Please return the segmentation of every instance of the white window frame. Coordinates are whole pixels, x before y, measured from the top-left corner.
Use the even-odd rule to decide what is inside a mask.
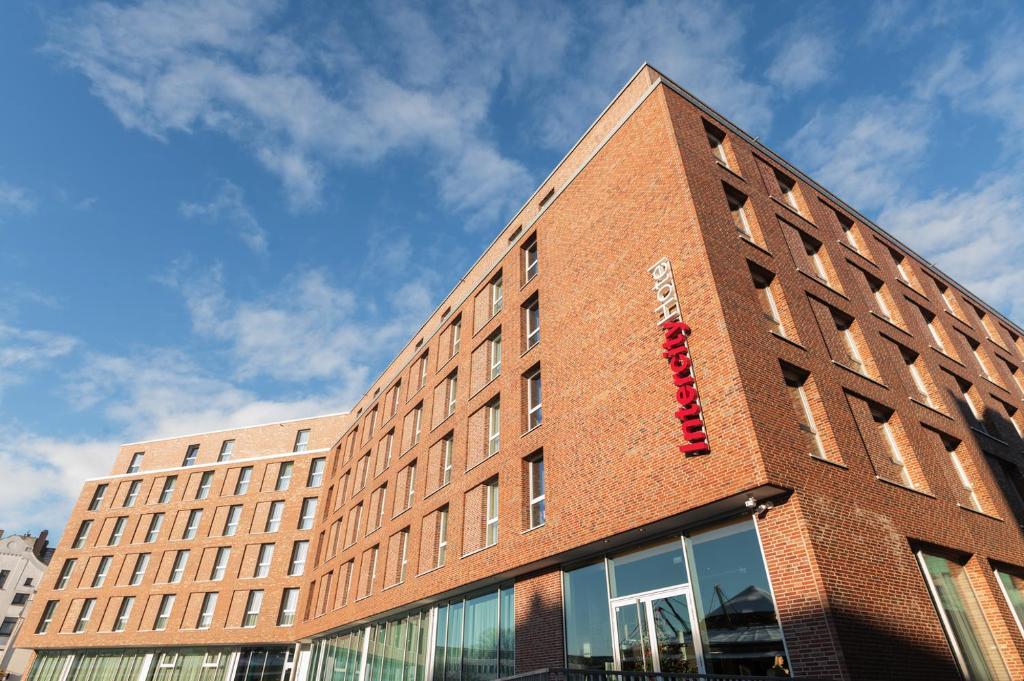
[[[288,576],[303,576],[306,562],[308,561],[309,540],[298,540],[293,543],[292,551],[289,563]]]
[[[877,422],[890,453],[890,461],[900,467],[900,472],[901,482],[911,488],[915,488],[907,468],[905,460],[899,447],[896,440],[890,424],[891,416],[883,422]]]
[[[200,448],[198,444],[193,444],[188,446],[185,457],[182,464],[182,467],[189,467],[195,465],[200,452]]]
[[[543,454],[527,459],[528,467],[529,516],[529,520],[530,530],[542,526],[546,523],[546,493],[544,481],[545,477],[544,468],[544,459]],[[537,479],[536,472],[538,465],[541,470],[541,476],[540,493],[537,495]],[[541,512],[541,518],[539,522],[534,522],[534,511],[539,505],[542,509]]]
[[[49,600],[44,607],[42,617],[36,629],[36,634],[39,635],[47,633],[54,616],[58,602],[57,600]]]
[[[446,561],[448,532],[448,507],[446,506],[438,511],[440,515],[438,521],[439,525],[438,534],[438,538],[437,557],[435,563],[435,567],[440,567],[444,566]]]
[[[158,540],[162,526],[164,515],[163,513],[155,513],[151,518],[147,531],[144,543],[152,543]]]
[[[108,483],[102,483],[96,487],[88,508],[90,512],[98,510],[102,504],[108,488]]]
[[[503,280],[500,273],[490,284],[490,313],[491,317],[497,315],[503,308]]]
[[[121,632],[125,631],[134,604],[135,596],[122,597],[112,628],[112,632]]]
[[[235,439],[231,439],[222,441],[222,445],[218,455],[217,462],[224,462],[230,460],[233,454],[235,443]]]
[[[401,380],[396,382],[392,392],[391,412],[390,416],[393,417],[397,414],[400,406],[401,385]]]
[[[955,448],[951,449],[947,448],[951,462],[963,488],[967,493],[971,506],[971,510],[981,511],[981,505],[975,489],[971,481]]]
[[[129,583],[129,586],[136,586],[142,583],[145,578],[150,558],[150,553],[142,553],[137,555]]]
[[[488,447],[487,453],[489,457],[498,453],[500,449],[501,413],[500,401],[494,400],[487,407]]]
[[[79,549],[83,547],[88,538],[93,523],[93,519],[85,519],[80,525],[72,545],[72,549]]]
[[[225,577],[228,564],[230,560],[231,547],[218,547],[215,556],[214,564],[211,571],[211,581],[222,581]]]
[[[705,130],[707,136],[707,140],[713,155],[717,160],[727,168],[730,168],[724,145],[724,134],[721,138],[713,131],[706,127]]]
[[[421,433],[422,417],[423,407],[420,403],[413,411],[413,432],[412,445],[416,445],[420,441]]]
[[[101,588],[103,585],[107,576],[112,560],[112,556],[107,555],[101,557],[95,574],[91,583],[91,588]]]
[[[54,590],[61,590],[65,589],[77,563],[77,558],[67,558],[64,563],[59,574]]]
[[[426,384],[428,369],[428,353],[424,352],[421,356],[419,362],[419,380],[418,387],[421,388]]]
[[[540,342],[540,327],[539,298],[536,298],[525,307],[526,350],[530,350]]]
[[[187,565],[190,554],[189,549],[184,549],[176,552],[169,579],[169,583],[180,583],[184,576],[184,572]]]
[[[446,416],[451,416],[455,411],[457,400],[458,380],[458,376],[457,372],[453,372],[446,381],[447,405],[447,411]]]
[[[919,397],[923,403],[929,406],[933,406],[931,396],[920,370],[917,365],[917,357],[912,361],[906,361],[905,357],[906,364],[913,383],[919,394]]]
[[[318,497],[309,497],[303,499],[298,527],[299,530],[308,530],[313,528],[318,507]]]
[[[213,475],[214,475],[213,471],[204,471],[201,476],[196,495],[196,500],[204,500],[208,498],[212,487]]]
[[[526,375],[527,387],[527,431],[532,430],[542,424],[542,386],[541,371],[539,367]],[[534,388],[535,384],[537,393],[537,402],[534,404]]]
[[[407,467],[407,476],[406,502],[404,508],[407,509],[413,505],[415,493],[416,467],[415,461]]]
[[[271,543],[264,543],[259,546],[257,561],[253,575],[254,578],[264,578],[269,575],[273,557],[275,544]]]
[[[176,487],[177,476],[172,475],[165,478],[157,503],[164,504],[170,502]]]
[[[375,521],[374,529],[378,528],[382,526],[385,514],[385,508],[387,489],[387,485],[386,483],[377,489],[377,511]]]
[[[494,545],[498,542],[499,520],[499,494],[498,481],[494,480],[493,482],[485,483],[485,547],[489,547]]]
[[[96,599],[94,598],[89,598],[84,600],[73,629],[73,633],[83,633],[88,625],[94,610]]]
[[[264,594],[263,590],[258,589],[256,590],[250,590],[247,600],[242,622],[242,628],[255,628],[258,622]]]
[[[137,473],[141,470],[141,466],[144,460],[145,452],[135,452],[133,455],[129,465],[126,471],[127,474],[132,474]]]
[[[244,466],[239,469],[239,474],[234,489],[234,495],[239,496],[247,494],[251,483],[253,468],[252,466]]]
[[[275,491],[285,491],[289,489],[292,477],[294,462],[290,461],[280,463],[277,478],[275,484]]]
[[[488,349],[490,369],[489,374],[490,380],[494,380],[500,375],[502,360],[502,339],[500,331],[490,338],[488,342]]]
[[[240,505],[233,505],[228,507],[228,513],[223,530],[222,535],[226,537],[234,536],[237,532],[240,521],[242,506]]]
[[[277,626],[281,627],[292,626],[294,625],[298,602],[299,594],[299,588],[295,587],[291,587],[283,589],[280,609],[278,617]]]
[[[202,630],[211,628],[218,597],[218,592],[206,592],[203,598],[199,615],[197,621],[197,629]]]
[[[299,429],[297,432],[293,448],[293,452],[302,452],[307,451],[310,438],[311,429]]]
[[[727,191],[726,194],[728,207],[733,217],[734,215],[733,223],[736,230],[742,235],[752,239],[752,232],[749,218],[746,213],[746,204],[748,200],[746,196],[732,191]],[[738,218],[739,225],[736,224],[736,218]]]
[[[453,435],[449,434],[443,438],[442,443],[442,487],[450,483],[452,470],[453,442]]]
[[[154,631],[161,631],[165,630],[169,622],[169,618],[174,606],[175,598],[175,594],[166,594],[162,596],[157,615],[154,624]]]
[[[409,530],[404,528],[400,533],[399,573],[397,583],[401,583],[405,581],[408,562],[408,558],[407,554],[408,548]]]
[[[127,523],[127,516],[120,516],[115,519],[115,523],[107,546],[117,546],[121,541],[125,527]]]
[[[461,317],[458,317],[450,326],[450,357],[458,353],[461,346]]]
[[[122,505],[123,508],[128,508],[133,507],[137,500],[141,484],[141,480],[132,480],[129,484],[125,499]]]
[[[193,539],[196,537],[202,517],[202,509],[190,509],[183,535],[183,539]]]
[[[284,510],[284,501],[280,500],[275,500],[270,502],[264,533],[274,533],[279,531]]]
[[[317,488],[321,486],[325,468],[326,462],[325,458],[319,457],[312,460],[309,475],[307,481],[307,487],[313,488]]]

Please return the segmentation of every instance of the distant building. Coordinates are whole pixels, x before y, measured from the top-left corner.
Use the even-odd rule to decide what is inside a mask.
[[[42,531],[38,537],[27,534],[4,537],[0,529],[0,613],[2,617],[0,624],[0,679],[13,681],[22,679],[32,655],[32,650],[15,648],[15,641],[24,621],[24,616],[53,553],[53,549],[48,548],[47,531]]]

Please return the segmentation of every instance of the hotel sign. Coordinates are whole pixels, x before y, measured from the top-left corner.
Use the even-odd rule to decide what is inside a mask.
[[[691,329],[681,318],[678,298],[670,261],[663,257],[649,269],[654,282],[653,288],[659,305],[654,309],[659,317],[659,326],[664,334],[663,355],[672,371],[677,403],[679,407],[674,414],[681,424],[681,429],[685,443],[679,446],[680,451],[687,455],[707,453],[709,449],[702,411],[692,369],[692,361],[689,354],[688,339]]]

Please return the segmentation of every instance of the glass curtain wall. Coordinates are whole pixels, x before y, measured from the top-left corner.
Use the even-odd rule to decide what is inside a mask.
[[[137,678],[143,662],[144,654],[131,651],[91,651],[86,655],[75,655],[67,679],[69,681],[123,681]],[[41,652],[33,666],[29,676],[29,681],[58,681],[71,654],[66,652],[56,653]]]
[[[510,586],[468,598],[449,601],[435,607],[423,609],[322,639],[314,643],[310,669],[310,681],[426,681],[428,676],[434,681],[487,681],[514,674],[514,589]],[[435,620],[432,640],[431,617]],[[432,665],[428,670],[427,665],[432,654]]]
[[[223,681],[231,653],[229,650],[187,648],[174,651],[166,651],[155,655],[147,681]]]

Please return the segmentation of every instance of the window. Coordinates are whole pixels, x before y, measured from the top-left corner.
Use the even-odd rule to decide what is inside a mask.
[[[420,403],[413,409],[413,428],[411,442],[411,446],[415,445],[419,442],[421,435],[423,405]]]
[[[416,464],[414,462],[406,468],[406,480],[407,478],[405,504],[404,508],[409,508],[414,504],[416,472]]]
[[[9,637],[13,634],[14,628],[17,622],[17,618],[13,617],[5,617],[0,624],[0,637]]]
[[[321,487],[323,476],[325,465],[325,458],[316,458],[312,460],[307,482],[307,487]]]
[[[82,633],[87,627],[95,606],[95,598],[89,598],[84,600],[84,601],[73,629],[73,633]]]
[[[105,581],[112,560],[112,556],[104,556],[101,557],[95,574],[91,583],[91,588],[98,588],[102,586]]]
[[[27,603],[29,598],[30,594],[26,593],[15,593],[12,600],[12,605],[23,605]]]
[[[108,488],[108,485],[104,483],[97,486],[88,507],[88,511],[95,511],[99,509],[103,501],[106,492]]]
[[[540,341],[540,333],[539,298],[535,297],[524,306],[525,318],[525,344],[527,350],[535,346]]]
[[[401,385],[401,380],[396,382],[396,383],[392,391],[390,411],[390,417],[394,417],[397,413],[400,405]]]
[[[144,458],[144,452],[135,452],[133,455],[130,463],[125,473],[131,474],[139,472]]]
[[[250,485],[253,467],[251,466],[245,466],[240,469],[234,490],[234,495],[243,495],[247,493]]]
[[[380,471],[386,470],[389,467],[392,460],[395,435],[394,429],[391,429],[386,435],[383,442],[383,460],[380,465]]]
[[[447,547],[448,533],[448,507],[447,505],[438,510],[438,537],[437,554],[435,564],[436,567],[441,567],[445,564]]]
[[[713,155],[717,161],[726,167],[730,167],[725,149],[725,133],[711,126],[705,122],[704,126],[708,143]]]
[[[197,622],[197,629],[203,630],[211,627],[219,593],[213,592],[208,592],[204,594]]]
[[[196,537],[202,514],[202,509],[191,509],[189,513],[183,535],[183,539],[193,539]]]
[[[10,575],[10,570],[0,570],[0,589],[4,588],[6,582]]]
[[[423,387],[426,383],[428,368],[428,353],[424,352],[419,358],[418,367],[418,379],[417,390]]]
[[[1024,633],[1024,579],[1018,574],[1014,574],[1008,571],[996,569],[995,573],[997,580],[1017,623],[1018,628]]]
[[[446,387],[447,407],[446,416],[449,416],[453,414],[455,410],[457,397],[458,379],[457,372],[453,372],[446,380]]]
[[[543,455],[539,454],[527,460],[528,474],[529,506],[529,526],[532,529],[545,524],[545,472]]]
[[[303,499],[298,527],[299,530],[307,530],[312,528],[313,526],[318,505],[318,498],[313,497]]]
[[[398,568],[397,583],[405,582],[408,562],[408,551],[409,529],[404,529],[399,534],[399,553]]]
[[[213,475],[213,471],[206,471],[202,473],[196,495],[196,500],[203,500],[208,498],[212,483]]]
[[[254,572],[254,578],[262,578],[267,577],[269,573],[274,551],[274,543],[266,543],[260,545],[258,553],[257,562]]]
[[[990,369],[990,365],[979,342],[965,336],[974,356],[976,363],[980,370],[981,375],[991,382],[999,384],[999,382],[994,375],[994,371]]]
[[[33,578],[26,578],[24,584],[22,584],[26,587],[31,587],[33,584]]]
[[[278,474],[275,486],[275,491],[284,491],[289,488],[292,476],[293,462],[289,461],[287,462],[283,462],[279,465]]]
[[[915,352],[899,345],[901,355],[906,365],[914,387],[915,393],[913,398],[928,406],[933,406],[929,390],[922,371],[919,365],[919,356]]]
[[[150,522],[147,533],[145,537],[145,543],[151,543],[157,541],[164,517],[164,513],[156,513],[151,516]]]
[[[252,628],[256,626],[262,604],[264,591],[260,590],[253,590],[249,592],[242,624],[243,628]]]
[[[956,299],[953,289],[942,282],[936,279],[935,284],[940,293],[945,309],[955,317],[960,318],[958,311],[958,302]]]
[[[373,527],[374,529],[378,528],[382,525],[385,513],[385,505],[387,490],[387,484],[382,485],[375,491],[374,496],[376,496],[376,512]]]
[[[752,238],[751,223],[746,211],[747,197],[738,191],[726,186],[725,191],[728,205],[734,225],[738,233],[745,237]]]
[[[116,519],[108,542],[108,546],[114,546],[118,545],[122,537],[127,521],[127,517],[121,516]]]
[[[963,400],[968,408],[968,420],[971,427],[985,434],[991,434],[984,419],[985,409],[976,389],[968,382],[958,376],[954,377],[963,396]]]
[[[845,350],[845,355],[842,359],[844,364],[859,373],[864,374],[865,368],[852,329],[854,319],[833,311],[833,317]]]
[[[309,540],[300,540],[294,542],[290,560],[288,576],[300,576],[304,574],[304,569],[308,554]]]
[[[193,444],[188,446],[185,457],[182,464],[183,467],[188,467],[195,464],[199,453],[199,444]]]
[[[1009,675],[963,565],[943,556],[918,551],[917,556],[935,606],[938,611],[949,642],[965,679],[1009,680]]]
[[[214,564],[211,573],[211,581],[219,581],[225,578],[226,569],[230,556],[231,547],[218,547],[215,557]]]
[[[144,578],[148,565],[150,554],[146,553],[142,553],[137,555],[131,577],[129,583],[130,586],[136,586],[140,584]]]
[[[500,401],[496,398],[486,407],[487,411],[488,439],[488,456],[496,454],[500,448]]]
[[[794,180],[784,175],[780,171],[775,171],[775,175],[779,191],[781,196],[787,205],[799,214],[800,210],[796,195],[796,186]]]
[[[277,622],[277,626],[291,626],[294,624],[298,601],[299,593],[299,589],[292,587],[283,590],[278,618]]]
[[[449,484],[451,479],[453,444],[453,434],[450,433],[442,439],[442,462],[441,487]]]
[[[942,443],[947,453],[951,466],[958,504],[976,511],[981,511],[981,506],[976,492],[959,453],[961,442],[947,436],[941,436]]]
[[[92,520],[83,520],[76,535],[71,548],[74,549],[79,549],[84,546],[93,522]]]
[[[502,358],[501,334],[500,330],[489,338],[488,345],[489,375],[490,380],[497,378],[500,374]]]
[[[242,508],[242,505],[233,505],[228,508],[227,516],[223,530],[223,536],[233,536],[237,531],[239,525]]]
[[[129,485],[127,493],[122,506],[126,508],[134,506],[140,490],[141,484],[141,480],[133,480]]]
[[[154,624],[154,631],[160,631],[165,630],[174,604],[175,598],[174,594],[167,594],[162,596]]]
[[[310,434],[310,429],[301,429],[297,431],[293,449],[294,452],[307,452]]]
[[[836,210],[835,214],[843,233],[844,242],[854,250],[862,254],[866,252],[860,239],[854,221]]]
[[[798,426],[803,436],[807,453],[818,458],[827,459],[821,438],[816,426],[806,388],[806,384],[809,378],[809,374],[794,367],[783,366],[784,380],[791,398],[798,421]]]
[[[76,563],[76,559],[71,558],[65,560],[55,586],[55,590],[63,590],[67,585]],[[0,588],[2,588],[8,571],[0,571]]]
[[[886,320],[895,323],[891,308],[886,299],[887,295],[884,289],[884,282],[865,273],[865,277],[867,281],[869,288],[873,294],[876,308],[875,311],[880,316]]]
[[[522,248],[523,253],[524,275],[524,284],[532,280],[538,274],[538,256],[537,241],[535,235],[526,241]]]
[[[785,336],[775,297],[772,290],[774,275],[752,263],[748,263],[750,268],[753,282],[764,317],[768,327],[771,332],[781,336]]]
[[[490,283],[490,307],[491,317],[497,314],[503,309],[503,281],[500,272],[497,277]]]
[[[277,500],[270,503],[270,505],[264,531],[268,533],[276,532],[279,530],[284,508],[284,501]]]
[[[461,316],[450,324],[449,351],[449,357],[451,357],[458,353],[461,345]]]
[[[822,254],[822,244],[819,242],[801,233],[799,233],[802,247],[806,255],[812,271],[807,273],[827,286],[831,286],[830,282]]]
[[[233,439],[223,441],[218,456],[217,461],[222,462],[230,460],[232,457],[235,444],[235,440]]]
[[[190,550],[177,550],[169,579],[169,583],[177,583],[181,582],[184,575],[184,571],[187,564],[190,553]]]
[[[527,411],[527,430],[531,430],[542,424],[542,397],[541,374],[539,367],[526,375]]]
[[[499,504],[498,483],[497,478],[485,484],[485,546],[491,546],[497,543],[498,536]]]
[[[122,597],[112,628],[112,632],[122,632],[126,629],[134,601],[134,597]]]
[[[162,504],[168,503],[171,499],[176,485],[177,476],[168,476],[164,481],[157,503]]]
[[[889,462],[894,466],[899,478],[898,482],[908,487],[914,488],[913,482],[906,467],[905,461],[893,431],[891,422],[892,412],[884,409],[877,405],[871,405],[871,416],[878,429],[881,441],[886,448]]]
[[[38,634],[44,634],[46,633],[53,618],[58,602],[55,600],[51,600],[46,603],[39,623],[36,628],[35,633]]]
[[[946,346],[939,331],[939,326],[934,314],[924,309],[919,307],[920,312],[935,345],[935,348],[948,355]]]

